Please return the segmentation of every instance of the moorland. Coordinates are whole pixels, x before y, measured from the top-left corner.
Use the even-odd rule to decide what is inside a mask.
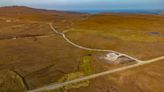
[[[100,57],[104,57],[109,52],[95,51],[79,48],[69,43],[60,35],[54,32],[54,30],[50,27],[49,23],[60,33],[64,33],[66,37],[74,43],[87,48],[102,49],[112,50],[129,55],[140,60],[147,60],[163,56],[164,54],[164,15],[142,14],[127,14],[111,13],[89,14],[73,12],[50,10],[37,9],[21,6],[12,6],[10,7],[0,7],[0,92],[24,92],[45,86],[54,83],[61,83],[75,79],[109,70],[115,69],[119,67],[135,64],[136,62],[113,64],[109,63]],[[164,81],[163,60],[160,61],[125,71],[119,72],[78,83],[75,85],[71,85],[65,86],[59,89],[50,91],[51,92],[164,92],[162,85]]]

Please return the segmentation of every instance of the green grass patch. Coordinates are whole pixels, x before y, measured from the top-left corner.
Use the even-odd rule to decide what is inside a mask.
[[[92,59],[93,60],[91,56],[84,56],[83,59],[82,64],[80,66],[80,71],[81,71],[86,75],[92,74],[93,72],[93,70],[91,64]]]
[[[80,64],[79,68],[80,68],[78,72],[75,72],[67,74],[62,77],[58,80],[58,83],[62,83],[68,81],[74,80],[75,79],[80,78],[93,73],[93,70],[91,66],[91,61],[93,60],[91,56],[84,56],[82,60],[82,64]],[[61,88],[49,91],[47,92],[68,92],[69,89],[78,88],[83,87],[87,87],[89,84],[89,80],[85,81],[84,81],[72,84],[67,85]],[[88,53],[90,53],[89,51]]]

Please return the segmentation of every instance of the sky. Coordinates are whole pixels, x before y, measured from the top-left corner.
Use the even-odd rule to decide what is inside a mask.
[[[50,9],[61,10],[87,10],[104,9],[109,10],[126,9],[164,9],[164,0],[0,0],[0,6],[11,6],[15,5],[20,6],[28,6],[36,8]]]

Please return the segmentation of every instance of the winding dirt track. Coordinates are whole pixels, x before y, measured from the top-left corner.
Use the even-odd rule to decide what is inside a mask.
[[[49,25],[54,32],[58,34],[62,35],[65,40],[72,45],[78,48],[86,50],[96,51],[109,52],[113,52],[119,54],[123,56],[125,56],[134,60],[138,62],[137,63],[132,65],[126,66],[119,68],[111,70],[110,70],[103,72],[95,74],[94,74],[80,78],[69,81],[62,83],[57,84],[53,84],[46,86],[36,89],[28,91],[29,92],[38,92],[51,90],[55,89],[60,88],[67,85],[80,82],[83,81],[89,80],[94,78],[106,75],[113,73],[122,71],[137,67],[143,65],[149,64],[154,62],[159,61],[164,59],[164,56],[163,56],[149,60],[145,61],[142,61],[137,59],[125,54],[122,54],[122,53],[111,50],[107,50],[95,49],[84,47],[76,44],[72,42],[66,37],[64,33],[61,33],[55,30],[55,29],[51,23],[49,23]]]
[[[65,40],[65,41],[74,46],[81,49],[86,50],[92,51],[105,52],[112,52],[118,54],[120,55],[118,56],[124,56],[136,61],[137,62],[142,62],[142,61],[136,58],[130,56],[126,54],[121,53],[117,51],[111,50],[97,49],[90,48],[81,46],[77,44],[74,43],[68,39],[64,33],[60,32],[59,32],[53,27],[52,23],[48,23],[48,24],[52,30],[53,31],[57,34],[61,35]]]
[[[62,83],[57,84],[53,84],[46,86],[36,89],[28,91],[29,92],[38,92],[51,90],[55,89],[60,88],[67,85],[80,82],[83,81],[92,79],[98,77],[110,74],[117,72],[123,71],[126,70],[137,67],[143,65],[149,64],[155,62],[156,61],[163,60],[164,58],[164,56],[160,57],[153,59],[145,61],[141,63],[134,64],[132,65],[126,66],[119,68],[111,70],[110,70],[103,72],[95,74],[94,74],[80,78],[73,80]]]
[[[34,36],[21,37],[14,37],[1,39],[0,40],[14,40],[27,38],[35,38],[33,37],[38,38],[46,38],[52,36],[54,36],[54,34],[50,34],[52,35],[46,35]]]

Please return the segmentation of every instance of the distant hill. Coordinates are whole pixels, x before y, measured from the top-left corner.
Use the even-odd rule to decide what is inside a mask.
[[[7,7],[0,7],[0,16],[10,17],[25,18],[36,19],[34,20],[38,19],[47,20],[51,20],[55,18],[55,19],[72,18],[78,18],[85,15],[85,14],[80,13],[76,12],[59,11],[55,10],[38,9],[37,9],[24,6],[9,6]]]
[[[51,22],[55,23],[56,27],[59,28],[61,29],[59,30],[67,29],[65,28],[70,28],[70,27],[73,23],[73,22],[83,19],[87,14],[75,12],[61,11],[54,10],[38,9],[22,6],[9,6],[7,7],[0,7],[0,17],[4,17],[10,19],[8,18],[13,19],[11,18],[16,19],[18,19],[23,21],[24,20],[40,21],[43,22]]]
[[[6,7],[0,7],[0,13],[6,14],[10,13],[15,14],[32,14],[30,13],[39,14],[81,14],[83,13],[73,12],[61,11],[53,10],[39,9],[32,8],[24,6],[8,6]]]

